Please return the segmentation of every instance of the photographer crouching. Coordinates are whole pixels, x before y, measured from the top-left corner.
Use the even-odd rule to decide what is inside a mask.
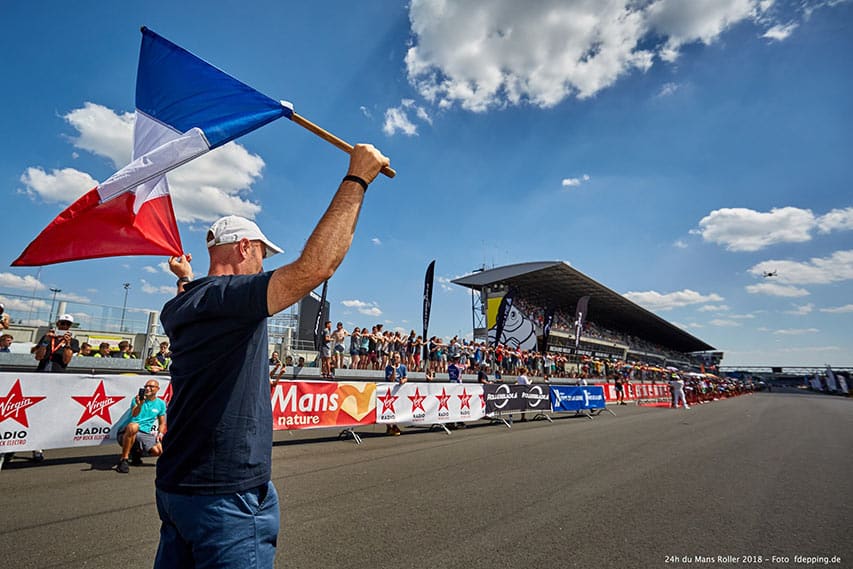
[[[160,385],[156,380],[149,379],[131,403],[130,415],[127,422],[119,427],[117,439],[122,448],[122,454],[116,470],[120,473],[128,473],[130,465],[138,466],[142,464],[142,456],[159,456],[162,452],[162,438],[166,431],[166,404],[162,399],[156,398]]]

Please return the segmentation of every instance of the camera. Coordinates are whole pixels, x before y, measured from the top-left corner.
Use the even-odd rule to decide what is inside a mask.
[[[139,399],[144,401],[145,397],[145,388],[139,388],[138,395]]]

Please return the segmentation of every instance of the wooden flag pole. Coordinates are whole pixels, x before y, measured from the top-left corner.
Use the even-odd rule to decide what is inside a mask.
[[[291,120],[315,134],[330,143],[349,154],[353,151],[353,146],[294,112],[292,112]],[[394,178],[397,172],[389,166],[381,168],[381,173],[390,178]]]

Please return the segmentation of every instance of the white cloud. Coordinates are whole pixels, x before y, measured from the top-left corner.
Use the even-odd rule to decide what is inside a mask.
[[[773,41],[783,41],[789,37],[798,26],[798,23],[791,23],[786,25],[781,24],[775,25],[768,29],[762,36],[763,37]]]
[[[167,174],[176,218],[184,222],[209,222],[229,213],[253,218],[261,211],[261,207],[247,198],[253,184],[260,176],[265,162],[258,156],[252,154],[239,144],[231,142]],[[133,133],[133,114],[119,113],[101,105],[86,103],[83,107],[69,112],[64,118],[79,134],[71,140],[76,147],[109,159],[117,170],[130,162]],[[40,168],[28,168],[20,178],[28,193],[50,203],[69,204],[98,184],[89,174],[70,168],[53,170],[49,173]]]
[[[58,203],[64,205],[71,203],[90,190],[96,187],[98,182],[87,174],[72,168],[53,169],[49,174],[39,167],[30,167],[20,176],[20,182],[25,185],[25,193],[32,197],[38,197],[46,203]]]
[[[385,121],[383,125],[383,131],[386,135],[391,136],[397,132],[401,132],[408,136],[413,136],[417,135],[417,127],[412,121],[409,116],[409,111],[413,112],[418,119],[431,125],[432,121],[425,108],[416,104],[412,99],[403,99],[399,107],[391,107],[385,110]]]
[[[727,305],[723,304],[719,305],[715,305],[709,304],[710,305],[705,305],[697,309],[697,311],[702,312],[714,312],[727,311],[731,308]]]
[[[176,291],[175,286],[170,286],[166,285],[162,286],[153,285],[149,283],[144,279],[140,279],[142,292],[148,294],[157,294],[174,295]]]
[[[69,292],[61,292],[57,294],[56,299],[58,301],[62,300],[67,301],[78,303],[88,303],[92,301],[89,297]]]
[[[74,109],[63,117],[79,134],[71,139],[75,147],[109,159],[117,169],[131,162],[133,130],[135,118],[135,113],[117,113],[106,107],[87,101],[82,108]]]
[[[382,245],[382,241],[377,237],[375,237],[371,239],[371,243],[372,243],[377,246],[378,246]]]
[[[743,320],[744,319],[754,319],[756,315],[748,313],[746,314],[731,314],[727,315],[728,318],[739,319]]]
[[[834,209],[822,216],[816,217],[811,210],[792,207],[772,208],[769,212],[761,212],[745,208],[725,208],[713,211],[700,220],[698,229],[693,229],[691,233],[701,235],[705,241],[723,245],[728,251],[756,251],[775,244],[806,242],[812,240],[812,234],[816,229],[821,233],[853,229],[853,207],[842,209]]]
[[[808,315],[813,311],[814,307],[814,303],[808,303],[803,305],[794,305],[795,307],[793,310],[785,311],[787,314],[798,315]]]
[[[17,321],[24,312],[29,313],[32,311],[49,310],[51,303],[40,299],[26,299],[19,297],[7,297],[0,295],[0,302],[5,305],[4,311]]]
[[[741,323],[734,320],[722,319],[713,319],[708,323],[714,326],[723,327],[737,327],[742,325]]]
[[[849,207],[844,209],[834,209],[819,218],[817,221],[820,233],[828,233],[835,230],[853,230],[853,207]]]
[[[853,313],[853,304],[848,304],[842,306],[836,307],[824,308],[820,309],[820,312],[837,314],[846,313]]]
[[[367,118],[372,118],[372,114],[368,108],[364,106],[360,106],[359,108],[363,115]]]
[[[561,183],[562,187],[566,188],[571,187],[577,187],[586,182],[590,180],[590,176],[585,173],[582,177],[578,178],[564,178]]]
[[[695,291],[688,289],[683,289],[685,290],[663,294],[655,291],[635,292],[628,292],[623,295],[626,298],[651,310],[668,310],[675,308],[696,304],[711,302],[718,302],[724,300],[721,296],[714,293],[703,295]]]
[[[811,211],[792,207],[776,208],[767,213],[744,208],[725,208],[713,211],[699,222],[699,229],[692,231],[701,235],[705,241],[720,244],[730,251],[756,251],[776,243],[803,242],[811,240],[810,232],[815,227],[815,216]]]
[[[144,266],[143,269],[146,273],[156,274],[160,272],[158,268],[151,266]]]
[[[401,132],[408,136],[412,136],[417,135],[417,127],[410,120],[404,109],[398,107],[387,109],[385,113],[385,121],[383,127],[383,132],[389,136],[393,135],[397,132]]]
[[[669,62],[675,60],[683,46],[699,41],[710,44],[730,27],[747,20],[757,22],[763,14],[763,4],[757,0],[658,0],[651,2],[620,0],[597,2],[585,0],[541,0],[532,4],[513,0],[493,0],[486,4],[461,0],[412,0],[409,13],[413,40],[405,59],[409,81],[425,99],[442,108],[457,105],[476,112],[525,103],[550,108],[568,97],[587,98],[610,86],[621,77],[635,70],[647,71],[657,57]]]
[[[441,288],[445,292],[453,292],[454,288],[451,284],[451,279],[446,277],[439,276],[435,278],[438,281]]]
[[[659,97],[666,97],[672,95],[679,90],[681,86],[677,83],[672,82],[668,82],[663,85],[657,95]]]
[[[761,283],[754,285],[748,285],[746,288],[747,292],[754,294],[765,294],[773,296],[786,297],[798,297],[807,296],[811,293],[804,289],[791,286],[786,286],[773,283]]]
[[[774,331],[773,334],[780,335],[798,335],[816,333],[820,331],[815,328],[807,328],[805,329],[782,329]]]
[[[688,244],[684,240],[678,239],[680,240],[676,240],[673,244],[673,246],[680,249],[684,249],[688,248]]]
[[[759,263],[750,268],[749,272],[754,275],[759,276],[767,272],[776,271],[777,275],[774,279],[786,284],[825,284],[853,279],[853,250],[834,251],[829,257],[816,257],[804,262],[781,260],[770,260]]]
[[[370,316],[380,316],[382,312],[377,303],[373,302],[368,303],[363,301],[353,299],[355,300],[344,300],[340,303],[349,308],[355,308],[359,313]]]
[[[6,272],[4,273],[0,273],[0,287],[13,289],[30,291],[37,290],[45,290],[47,286],[31,275],[21,276],[11,273]]]

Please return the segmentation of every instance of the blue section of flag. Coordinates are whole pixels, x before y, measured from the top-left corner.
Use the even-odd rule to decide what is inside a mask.
[[[142,28],[143,38],[137,76],[136,109],[182,133],[196,127],[202,130],[213,149],[283,116],[291,118],[293,110],[262,94],[146,28]]]

